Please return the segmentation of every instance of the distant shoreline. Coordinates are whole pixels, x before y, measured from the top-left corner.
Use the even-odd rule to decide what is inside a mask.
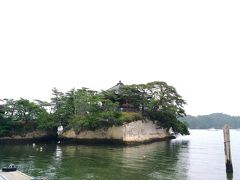
[[[231,116],[226,114],[220,113],[214,113],[212,114],[200,116],[195,116],[187,115],[186,117],[180,118],[178,119],[181,121],[187,124],[188,128],[193,129],[212,129],[210,128],[218,129],[222,129],[225,124],[228,124],[231,128],[232,129],[239,129],[240,127],[240,117],[238,116]]]

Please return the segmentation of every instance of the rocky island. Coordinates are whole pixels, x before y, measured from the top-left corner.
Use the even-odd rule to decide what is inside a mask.
[[[120,142],[125,144],[140,143],[169,139],[175,137],[168,131],[171,129],[173,133],[189,134],[188,130],[185,124],[179,121],[178,118],[185,116],[185,112],[183,108],[185,102],[177,92],[175,88],[162,81],[158,81],[142,84],[125,85],[120,81],[119,83],[105,91],[98,92],[84,88],[75,90],[74,88],[66,93],[63,93],[54,88],[52,92],[53,96],[50,103],[38,100],[32,102],[26,99],[12,100],[14,99],[3,99],[0,108],[0,142],[14,142],[38,140],[48,140],[53,139],[60,140],[64,142]],[[57,131],[57,127],[62,127],[60,131]]]

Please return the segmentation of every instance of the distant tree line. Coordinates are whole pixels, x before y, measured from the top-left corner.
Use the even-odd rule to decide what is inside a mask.
[[[186,123],[190,129],[211,129],[209,128],[222,129],[225,124],[229,124],[233,129],[240,128],[240,116],[231,116],[226,114],[218,113],[214,113],[209,115],[195,116],[187,115],[186,117],[180,118],[178,119],[181,121]]]
[[[75,90],[75,88],[65,93],[60,91],[55,88],[52,91],[52,97],[50,102],[35,100],[31,101],[26,99],[22,99],[17,100],[11,99],[2,99],[0,105],[0,136],[8,136],[16,134],[22,134],[40,129],[50,131],[56,131],[57,127],[61,125],[66,129],[70,129],[72,128],[77,132],[88,129],[93,130],[100,128],[105,128],[114,125],[121,125],[131,121],[148,119],[152,120],[160,126],[168,129],[172,128],[175,133],[189,134],[188,130],[185,124],[177,119],[186,115],[183,107],[186,103],[178,93],[174,87],[167,85],[167,83],[159,81],[143,84],[123,85],[117,90],[95,91],[85,88]]]

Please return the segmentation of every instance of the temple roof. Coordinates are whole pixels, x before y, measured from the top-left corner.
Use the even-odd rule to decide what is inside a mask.
[[[116,84],[116,85],[108,89],[107,91],[115,91],[116,94],[120,93],[119,92],[120,87],[125,85],[120,81]]]

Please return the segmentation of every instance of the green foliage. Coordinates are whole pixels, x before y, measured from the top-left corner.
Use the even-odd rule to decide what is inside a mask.
[[[58,123],[57,118],[54,117],[54,114],[50,114],[46,112],[42,112],[44,113],[41,113],[37,122],[37,129],[46,130],[52,130],[57,128],[59,124]]]
[[[170,129],[171,127],[174,133],[179,133],[183,135],[188,135],[190,134],[186,125],[182,122],[177,120],[175,114],[169,111],[148,111],[148,116],[149,114],[150,119],[155,120],[158,125],[165,128]]]
[[[71,126],[77,130],[84,129],[95,129],[105,127],[116,124],[120,124],[146,118],[155,121],[164,128],[172,128],[175,133],[189,134],[188,130],[185,124],[180,121],[176,118],[186,116],[183,107],[186,103],[178,93],[174,87],[168,85],[164,82],[156,81],[145,84],[142,84],[126,86],[121,86],[117,91],[113,90],[107,91],[103,91],[100,93],[83,88],[76,91],[74,97],[75,115],[71,122]],[[119,112],[119,117],[112,115],[114,111],[117,112],[121,109],[127,112]]]
[[[190,133],[187,127],[187,124],[183,122],[176,120],[175,120],[174,124],[172,128],[172,129],[175,133],[179,133],[183,135],[190,135]]]
[[[8,99],[3,100],[3,104],[0,108],[0,136],[8,134],[20,133],[27,132],[38,129],[45,129],[49,130],[58,128],[57,126],[62,125],[64,129],[73,128],[78,132],[81,130],[86,129],[94,130],[100,128],[105,128],[113,125],[117,125],[142,119],[149,119],[155,121],[164,128],[172,128],[175,133],[188,134],[186,125],[177,119],[186,115],[183,107],[186,103],[173,87],[166,84],[168,83],[157,81],[144,84],[135,84],[127,86],[121,85],[117,91],[115,90],[104,91],[98,92],[84,88],[76,90],[72,89],[66,93],[61,92],[55,88],[52,91],[52,97],[50,103],[39,100],[35,100],[35,102],[30,102],[29,100],[23,99],[18,100]]]
[[[51,123],[49,119],[49,115],[47,111],[46,110],[35,103],[25,99],[20,98],[22,99],[17,100],[9,99],[5,99],[3,104],[1,105],[0,122],[0,136],[4,136],[18,134],[25,134],[25,133],[33,131],[37,129],[47,129],[52,128]]]
[[[118,119],[120,117],[120,113],[119,112],[109,111],[101,111],[103,112],[94,113],[90,113],[83,116],[79,116],[75,115],[71,120],[70,126],[77,132],[81,131],[82,130],[95,130],[101,128],[105,128],[109,127],[113,125],[121,125]]]
[[[148,108],[154,111],[165,111],[173,113],[175,117],[181,117],[185,116],[185,112],[183,108],[183,107],[186,103],[182,98],[177,92],[175,88],[172,86],[167,85],[167,83],[166,82],[156,81],[154,82],[148,83],[147,85],[149,89],[150,94],[152,97],[149,104]]]
[[[59,126],[60,125],[67,126],[69,122],[70,118],[71,119],[75,112],[74,100],[75,90],[73,89],[69,91],[65,94],[59,91],[55,88],[52,91],[53,98],[52,96],[51,100],[52,112],[51,118],[54,123],[55,124]]]
[[[119,106],[117,102],[112,102],[112,101],[108,99],[101,93],[83,88],[77,90],[74,95],[74,102],[75,112],[70,121],[70,123],[68,127],[72,127],[78,132],[84,129],[95,130],[95,129],[108,127],[114,125],[119,125],[118,117],[120,116],[118,109]]]
[[[97,114],[99,118],[100,122],[101,121],[109,122],[110,125],[115,123],[113,122],[116,121],[121,115],[122,114],[118,111],[103,111]],[[118,123],[117,121],[116,123]]]
[[[163,127],[170,128],[171,126],[175,133],[189,134],[186,125],[178,121],[178,117],[185,117],[185,112],[183,107],[186,103],[182,98],[177,92],[173,86],[169,86],[166,82],[156,81],[145,84],[136,84],[128,86],[124,86],[120,88],[119,93],[117,97],[119,98],[114,101],[118,100],[123,103],[119,105],[131,104],[134,110],[140,111],[141,110],[143,118],[148,118],[154,121],[157,120],[159,124]],[[133,120],[130,118],[126,118],[128,122]],[[156,118],[154,114],[158,114]],[[112,98],[115,96],[111,96]],[[121,116],[124,117],[124,115]]]
[[[143,118],[142,114],[138,112],[123,112],[119,115],[121,116],[118,118],[121,124],[130,122],[140,120],[144,119]]]
[[[1,117],[0,115],[0,138],[1,136],[5,136],[9,135],[12,130],[13,126],[13,125],[12,121],[8,120],[3,118],[3,116]]]
[[[74,101],[75,111],[75,115],[81,115],[79,116],[85,115],[90,112],[97,112],[101,109],[101,105],[102,101],[101,97],[96,91],[92,91],[85,88],[83,88],[78,90],[77,90],[75,94],[74,95]]]
[[[73,127],[76,132],[78,132],[82,130],[94,130],[99,126],[100,126],[98,121],[96,117],[92,115],[88,115],[84,116],[74,116],[71,121],[71,127]]]

